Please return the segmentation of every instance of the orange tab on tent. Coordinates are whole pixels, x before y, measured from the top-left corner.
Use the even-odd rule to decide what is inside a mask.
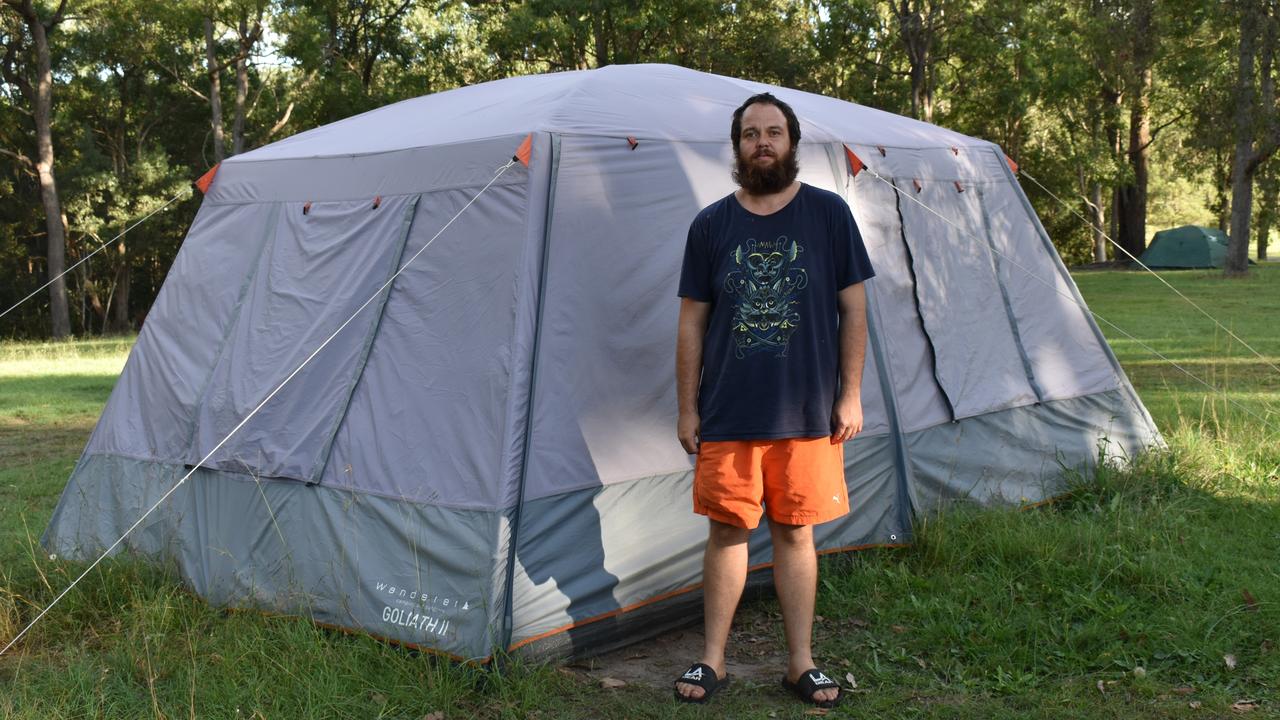
[[[377,210],[380,206],[381,200],[381,196],[379,195],[374,198],[371,209]]]
[[[303,205],[303,214],[305,215],[309,214],[312,204],[309,200]]]
[[[877,145],[876,147],[882,157],[887,157],[887,153],[885,147],[881,145]]]
[[[866,167],[862,160],[846,145],[844,146],[852,175],[856,177],[859,172]]]
[[[525,166],[529,168],[531,154],[532,140],[532,133],[529,133],[513,155],[513,160],[520,162]]]
[[[918,193],[922,191],[922,186],[918,179],[913,178],[912,182],[915,190]]]
[[[965,190],[960,181],[956,180],[957,181],[953,181],[957,192],[962,194]]]
[[[1012,172],[1016,174],[1019,170],[1019,167],[1015,161],[1010,157],[1006,154],[1004,157]]]
[[[220,167],[220,163],[217,163],[198,179],[195,182],[196,187],[200,190],[203,195],[207,193]]]
[[[626,139],[629,145],[631,150],[634,151],[638,146],[638,140],[633,136],[627,136]]]
[[[955,146],[951,146],[950,149],[952,151],[953,155],[958,157],[959,152],[959,148]]]

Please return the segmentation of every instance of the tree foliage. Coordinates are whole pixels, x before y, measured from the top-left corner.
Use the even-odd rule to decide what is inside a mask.
[[[578,70],[623,63],[661,62],[794,87],[918,117],[999,143],[1035,180],[1068,202],[1062,205],[1031,183],[1023,184],[1067,262],[1094,260],[1101,231],[1142,241],[1148,223],[1229,220],[1239,134],[1235,132],[1242,1],[991,0],[586,0],[71,0],[52,47],[53,134],[68,264],[120,233],[130,221],[171,199],[222,157],[409,97],[519,74]],[[186,195],[68,277],[72,332],[86,335],[136,328],[153,300],[200,200]],[[47,224],[35,164],[38,148],[32,105],[13,81],[0,81],[0,304],[2,310],[47,280]],[[0,336],[48,334],[49,301],[42,296],[0,320]],[[1277,226],[1275,162],[1254,163],[1259,198],[1254,227],[1269,233]],[[0,53],[26,36],[17,12],[0,11]],[[30,76],[32,55],[14,51],[7,62]],[[1274,0],[1262,0],[1263,15],[1275,18]]]

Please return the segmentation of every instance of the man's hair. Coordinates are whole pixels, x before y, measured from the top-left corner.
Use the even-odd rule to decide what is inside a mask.
[[[781,111],[786,119],[790,143],[793,150],[800,140],[801,134],[798,118],[793,109],[786,103],[770,93],[766,92],[749,97],[733,114],[731,129],[731,138],[735,154],[738,148],[741,136],[741,127],[743,114],[748,107],[757,103],[773,105]]]

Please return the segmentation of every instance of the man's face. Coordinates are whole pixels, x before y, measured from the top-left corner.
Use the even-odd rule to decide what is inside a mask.
[[[747,107],[742,116],[740,137],[736,152],[736,164],[735,179],[749,194],[760,195],[780,192],[791,184],[799,172],[788,130],[786,117],[777,106],[766,103],[756,103]]]

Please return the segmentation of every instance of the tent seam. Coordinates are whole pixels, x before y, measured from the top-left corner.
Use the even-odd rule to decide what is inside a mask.
[[[560,136],[552,133],[550,137],[551,150],[548,166],[549,180],[547,191],[540,263],[538,278],[538,292],[535,312],[530,367],[528,398],[526,408],[524,443],[519,470],[516,499],[512,512],[503,612],[502,647],[509,648],[514,631],[514,586],[515,566],[519,545],[519,532],[525,492],[532,436],[538,361],[541,348],[542,327],[546,295],[548,263],[556,190],[556,183],[560,159]]]

